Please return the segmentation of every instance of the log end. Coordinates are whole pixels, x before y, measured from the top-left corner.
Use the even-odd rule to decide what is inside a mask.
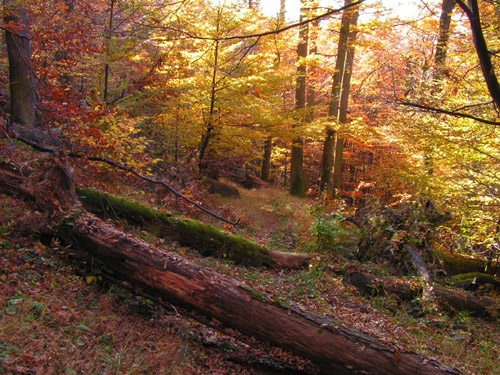
[[[299,253],[295,253],[276,251],[271,251],[270,255],[273,261],[273,267],[278,268],[296,269],[306,267],[309,265],[309,261],[311,257],[311,254]]]

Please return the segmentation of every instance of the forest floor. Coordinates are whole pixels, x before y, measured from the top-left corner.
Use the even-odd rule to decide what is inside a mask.
[[[22,233],[23,222],[31,215],[26,203],[0,194],[0,374],[291,374],[302,369],[307,373],[315,373],[315,368],[303,360],[282,351],[253,343],[249,346],[179,314],[175,307],[162,307],[119,286],[102,279],[98,270],[90,264],[83,265],[57,243],[42,243],[38,237]],[[145,239],[159,243],[199,264],[243,281],[255,289],[299,305],[308,310],[325,314],[403,349],[412,350],[470,374],[498,374],[500,370],[500,323],[470,316],[466,313],[441,310],[430,301],[420,301],[419,307],[390,296],[362,297],[351,287],[342,285],[342,275],[345,270],[360,270],[383,276],[387,271],[381,265],[357,263],[353,258],[358,234],[354,227],[336,222],[334,214],[336,207],[318,206],[318,202],[290,197],[282,190],[270,186],[257,190],[240,190],[242,198],[224,198],[204,193],[203,203],[225,215],[242,219],[239,229],[226,228],[276,250],[311,252],[313,256],[309,268],[300,270],[275,270],[238,266],[227,260],[201,257],[197,252],[162,239],[157,239],[137,228],[126,227]],[[127,197],[146,203],[154,202],[148,193],[120,191]]]

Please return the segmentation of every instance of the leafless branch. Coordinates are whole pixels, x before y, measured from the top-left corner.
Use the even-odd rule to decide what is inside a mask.
[[[154,184],[158,184],[165,187],[176,196],[182,199],[213,217],[226,223],[236,226],[240,223],[240,218],[235,222],[220,216],[179,192],[164,181],[141,174],[133,169],[108,158],[102,157],[91,156],[80,153],[70,152],[66,152],[66,155],[73,158],[85,159],[90,161],[101,162],[132,174],[141,179]],[[39,151],[55,154],[62,152],[60,149],[54,148],[41,145],[25,137],[21,137],[16,134],[17,140],[21,141]],[[7,137],[7,134],[4,134],[3,137]]]
[[[194,39],[216,41],[238,40],[256,38],[260,38],[266,36],[278,34],[291,29],[325,18],[349,8],[354,7],[364,2],[366,0],[358,0],[350,4],[335,9],[331,9],[320,15],[298,22],[291,24],[275,30],[270,30],[260,33],[244,35],[240,35],[221,37],[210,37],[193,34],[188,31],[173,27],[153,25],[148,25],[141,23],[137,23],[142,26],[146,26],[157,29],[174,31],[184,35],[188,38]]]
[[[481,118],[465,113],[454,110],[449,110],[440,108],[432,107],[425,105],[411,102],[406,100],[396,99],[395,102],[402,105],[420,109],[431,112],[445,114],[456,117],[461,118],[466,118],[483,123],[496,126],[500,126],[500,122]]]

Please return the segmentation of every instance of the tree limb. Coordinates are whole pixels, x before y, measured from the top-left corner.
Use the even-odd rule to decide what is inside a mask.
[[[154,184],[158,184],[165,187],[176,196],[184,200],[204,212],[217,219],[234,226],[238,226],[240,219],[235,222],[220,216],[179,192],[164,181],[147,176],[140,173],[131,168],[105,157],[90,156],[83,153],[68,151],[65,154],[70,157],[80,159],[85,159],[91,161],[101,162],[130,173],[141,179]],[[28,136],[29,129],[16,125],[15,127],[8,129],[14,132],[16,139],[25,143],[38,151],[55,154],[62,153],[64,148],[58,147],[64,144],[62,141],[48,134],[48,133],[37,130],[37,135],[43,137],[42,143],[47,143],[45,139],[49,139],[50,146],[43,145]],[[9,139],[7,132],[1,136]],[[19,134],[24,132],[24,134],[20,136]]]
[[[426,105],[415,103],[408,101],[399,99],[395,99],[395,103],[411,107],[422,109],[430,112],[446,114],[452,116],[460,118],[466,118],[483,123],[496,126],[500,126],[500,122],[491,120],[484,119],[465,113],[456,111],[433,107]]]
[[[148,25],[141,23],[137,23],[143,26],[146,26],[157,29],[174,31],[183,34],[187,37],[193,39],[216,41],[239,40],[244,39],[259,38],[270,35],[278,34],[293,28],[323,19],[333,14],[335,14],[349,8],[354,7],[364,2],[366,0],[358,0],[350,4],[335,9],[331,9],[320,15],[285,26],[275,30],[269,30],[261,33],[245,35],[240,35],[224,37],[209,37],[193,34],[188,31],[172,27],[164,26]]]

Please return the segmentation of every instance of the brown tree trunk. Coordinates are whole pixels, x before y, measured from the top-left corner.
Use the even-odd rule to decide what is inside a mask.
[[[263,159],[262,161],[260,177],[263,181],[270,182],[271,178],[271,164],[272,142],[272,136],[268,136],[265,143],[264,148]]]
[[[340,96],[333,106],[333,111],[336,115],[339,124],[345,124],[347,121],[347,112],[353,64],[354,60],[354,43],[357,33],[356,27],[360,8],[356,7],[345,11],[342,16],[347,18],[348,29],[348,36],[344,62],[341,71]],[[336,190],[340,189],[342,180],[343,153],[344,143],[344,139],[337,134],[335,144],[335,151],[333,164],[332,189],[332,195],[334,195]],[[351,2],[350,0],[346,0],[346,5]]]
[[[434,79],[432,86],[432,93],[436,96],[440,94],[442,90],[446,59],[450,34],[451,19],[454,6],[455,6],[455,0],[443,0],[442,3],[439,27],[439,32],[436,46],[433,77]],[[428,150],[424,151],[423,158],[423,167],[425,172],[431,176],[434,172],[434,161],[432,153],[432,146],[428,146]]]
[[[110,45],[113,32],[113,28],[115,0],[111,0],[109,7],[109,16],[107,28],[106,33],[106,38],[105,42],[106,46],[105,56],[104,77],[103,100],[106,105],[108,100],[109,86],[110,64],[109,61],[111,49]]]
[[[354,41],[356,36],[356,31],[351,29],[351,25],[355,26],[357,22],[358,13],[357,9],[348,9],[344,11],[342,17],[335,71],[332,86],[332,95],[329,107],[329,116],[341,124],[346,123],[346,114],[350,85],[350,81],[354,52],[354,47],[348,44]],[[321,192],[328,190],[333,196],[334,188],[340,187],[342,161],[343,139],[336,139],[335,131],[331,128],[327,128],[323,148],[320,189]],[[337,171],[334,176],[335,182],[331,182],[331,171],[334,166],[334,158],[336,161],[334,171]],[[346,6],[352,3],[352,0],[345,0]]]
[[[305,111],[306,103],[306,71],[305,58],[307,57],[308,45],[308,24],[300,25],[299,32],[298,55],[298,61],[295,94],[295,109],[299,111]],[[292,141],[291,154],[290,181],[290,194],[297,196],[305,196],[306,187],[303,166],[303,150],[304,142],[302,137],[298,136]],[[302,0],[301,5],[301,15],[300,19],[303,20],[305,16],[305,9],[306,5],[305,0]],[[300,114],[301,121],[304,117],[303,114]]]
[[[6,29],[5,33],[9,64],[9,71],[10,93],[11,106],[10,121],[31,128],[35,126],[36,118],[36,110],[37,100],[31,64],[31,42],[28,35],[26,11],[17,0],[4,0],[4,23],[12,22],[21,27],[21,31],[17,32],[12,32]]]
[[[450,35],[450,31],[452,12],[455,5],[455,0],[443,0],[440,18],[439,29],[439,33],[436,48],[435,59],[434,63],[435,67],[435,72],[434,77],[439,85],[439,90],[436,91],[441,91],[441,81],[443,78],[443,72],[445,67],[445,63],[448,49],[448,44]]]
[[[79,249],[92,255],[102,266],[104,271],[110,273],[113,279],[122,280],[132,286],[141,288],[146,293],[163,301],[168,301],[206,316],[265,342],[288,349],[299,355],[309,358],[313,362],[321,366],[325,374],[352,374],[352,369],[374,374],[389,374],[400,375],[461,373],[458,371],[444,367],[435,361],[426,359],[414,353],[400,351],[354,329],[334,325],[331,320],[314,314],[301,312],[282,302],[255,291],[239,282],[195,265],[177,254],[170,253],[124,233],[105,222],[85,212],[80,212],[72,217],[52,221],[60,224],[43,228],[48,234],[57,235]],[[23,188],[23,180],[18,174],[1,169],[0,174],[0,189],[30,196],[32,192]]]

